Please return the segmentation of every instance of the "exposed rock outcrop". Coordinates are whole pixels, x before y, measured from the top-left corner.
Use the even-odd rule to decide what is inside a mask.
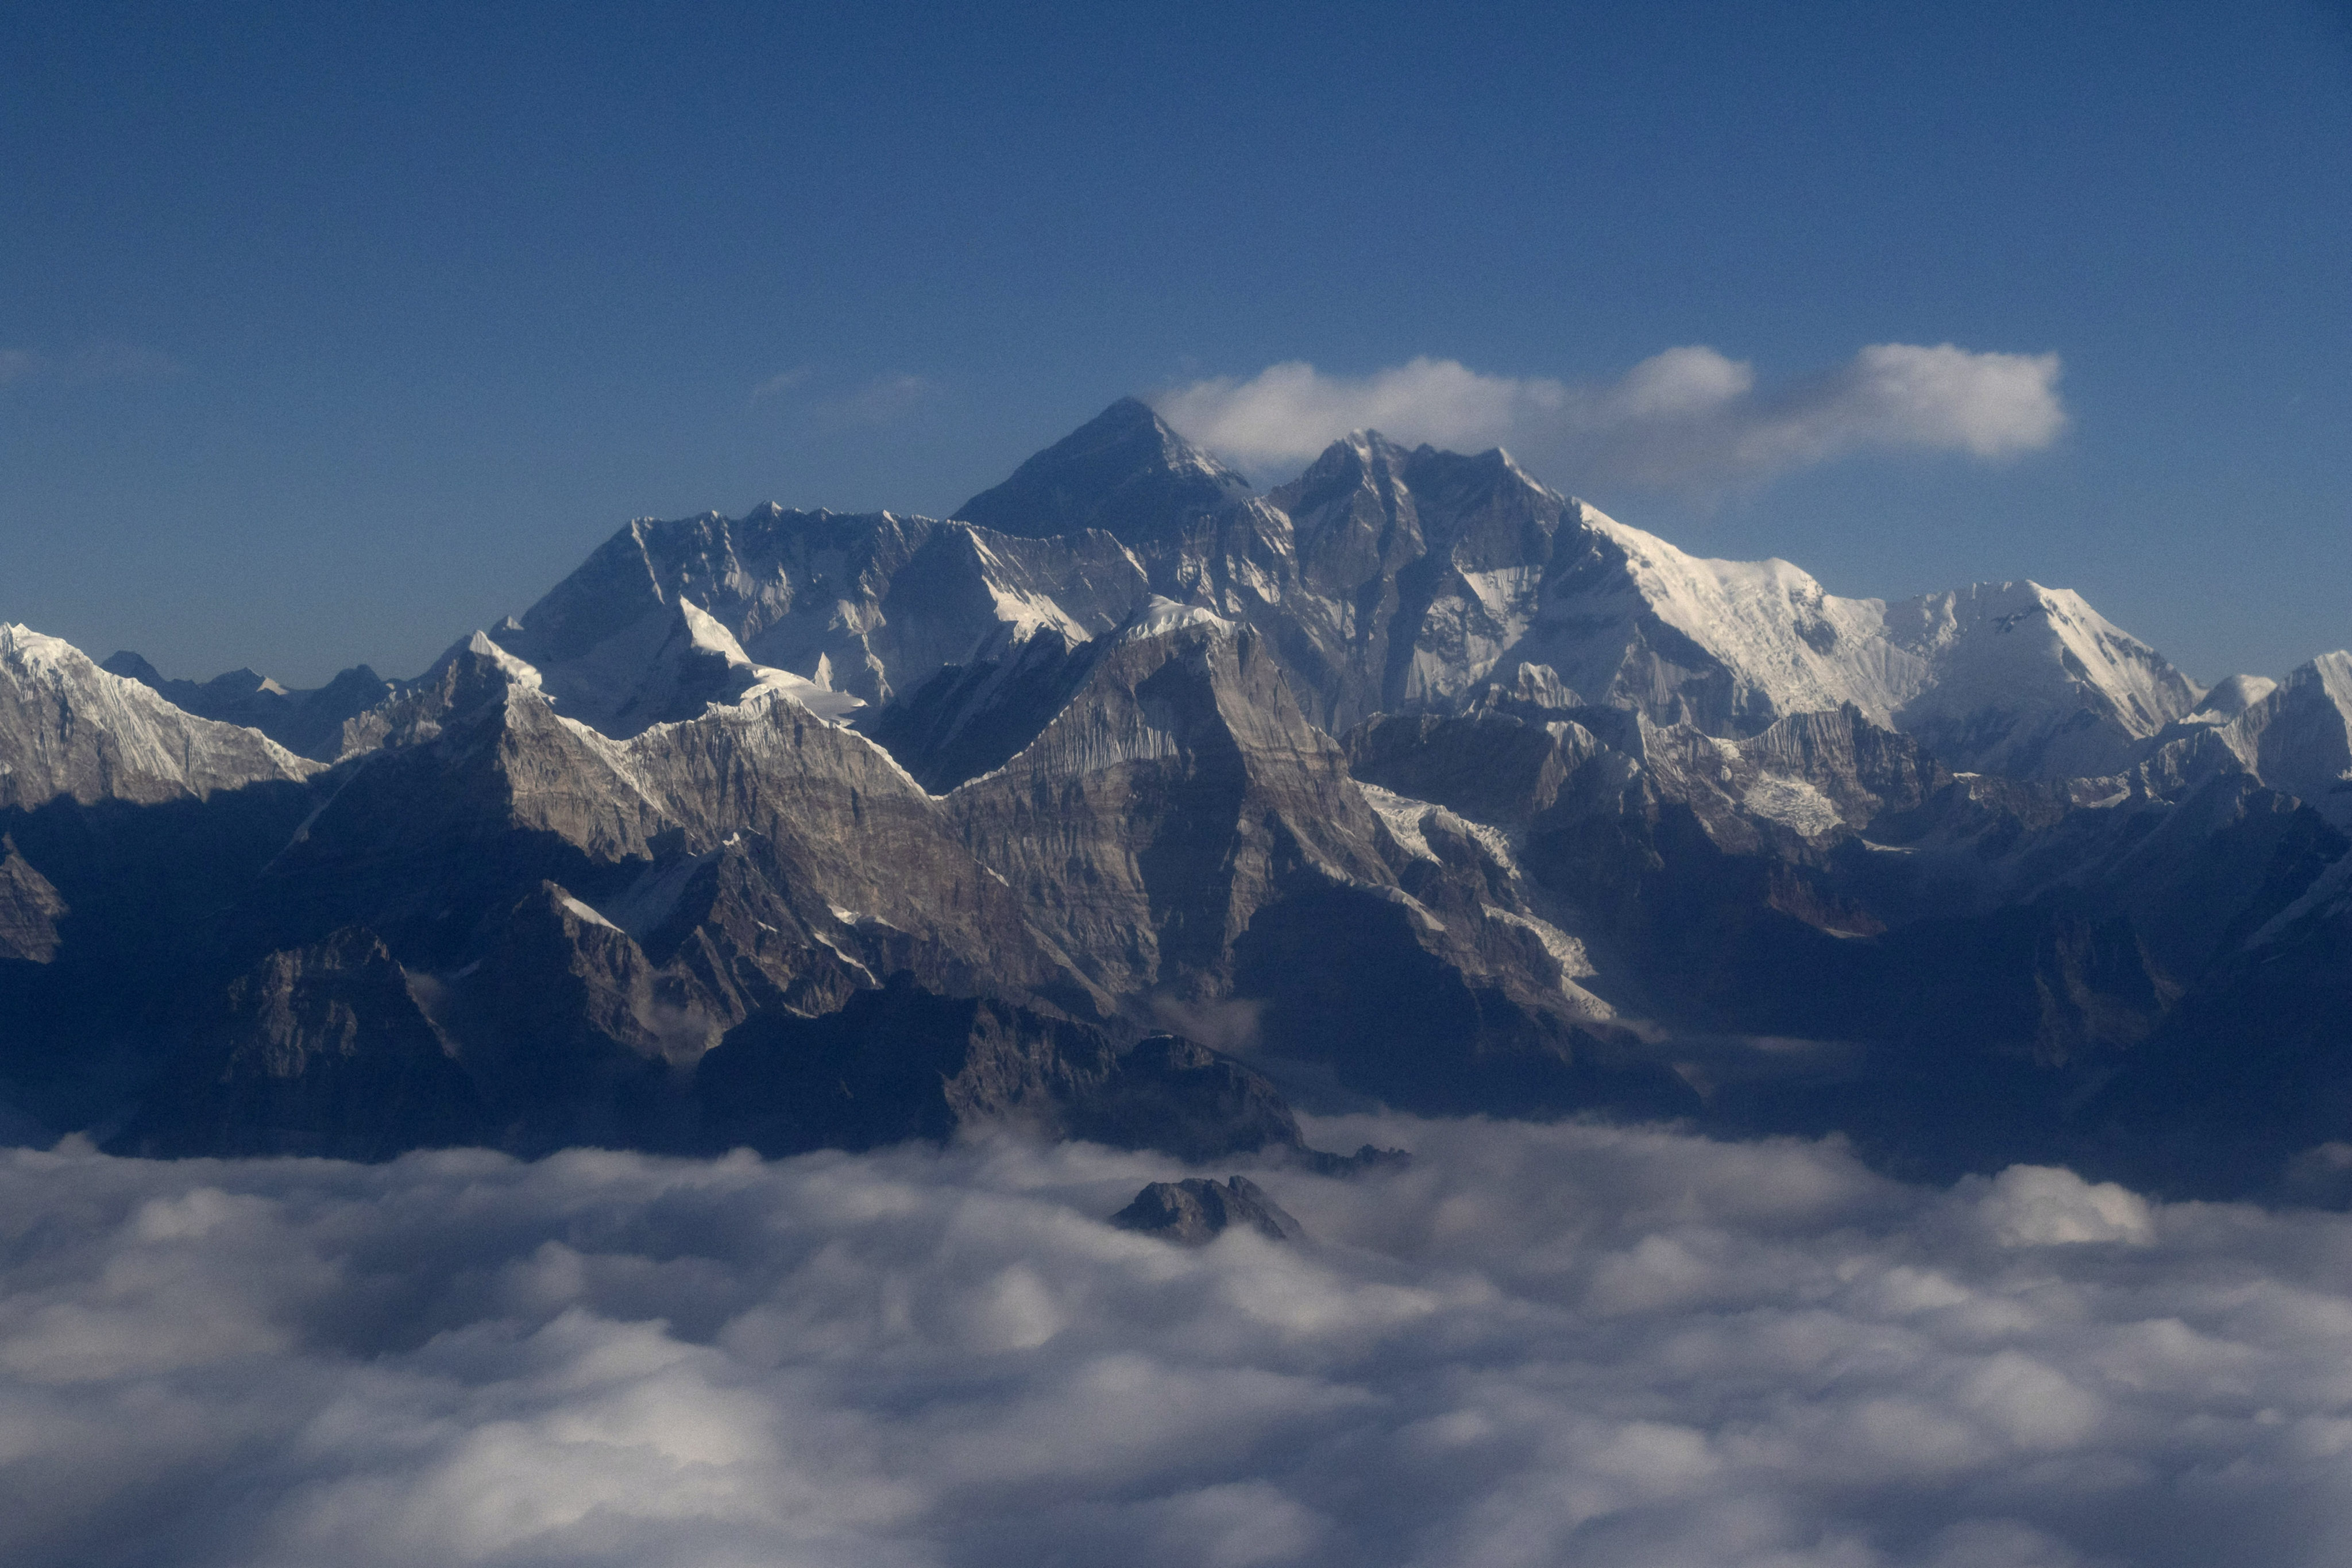
[[[1186,1246],[1204,1246],[1231,1228],[1244,1228],[1274,1241],[1298,1242],[1307,1239],[1303,1227],[1258,1186],[1242,1175],[1234,1175],[1225,1183],[1199,1178],[1149,1184],[1126,1208],[1110,1217],[1110,1225]]]
[[[68,906],[52,883],[25,859],[11,838],[0,836],[0,959],[46,964],[55,957],[61,940],[56,922],[69,911]]]

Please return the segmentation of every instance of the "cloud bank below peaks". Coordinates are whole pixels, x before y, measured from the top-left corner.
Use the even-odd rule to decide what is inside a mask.
[[[1303,463],[1347,431],[1372,427],[1399,441],[1474,451],[1499,444],[1560,473],[1659,488],[1705,491],[1749,486],[1783,473],[1865,451],[1943,452],[1996,460],[2048,447],[2066,426],[2056,353],[1975,353],[1953,345],[1868,345],[1843,365],[1774,386],[1759,386],[1753,366],[1705,346],[1675,347],[1641,363],[1615,381],[1600,384],[1483,374],[1454,361],[1423,357],[1361,377],[1328,374],[1301,361],[1276,364],[1245,380],[1219,377],[1172,389],[1154,400],[1161,415],[1185,436],[1260,474]]]
[[[2165,1205],[2042,1167],[1927,1189],[1874,1176],[1836,1142],[1726,1143],[1653,1130],[1369,1118],[1316,1121],[1317,1142],[1408,1144],[1414,1164],[1348,1183],[1272,1170],[1256,1177],[1310,1232],[1302,1247],[1238,1234],[1191,1251],[1103,1224],[1144,1182],[1178,1173],[1162,1157],[1004,1142],[766,1162],[574,1152],[529,1164],[479,1151],[415,1154],[391,1163],[110,1160],[83,1145],[0,1154],[0,1558],[14,1568],[142,1563],[251,1568],[419,1563],[959,1568],[1111,1561],[1141,1568],[2195,1568],[2352,1562],[2352,1218],[2214,1205]]]

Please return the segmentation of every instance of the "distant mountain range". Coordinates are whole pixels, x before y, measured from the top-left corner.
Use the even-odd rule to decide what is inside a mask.
[[[629,523],[520,616],[464,639],[412,681],[355,668],[309,692],[241,671],[200,684],[0,627],[0,1112],[23,1138],[80,1130],[131,1152],[388,1155],[423,1145],[854,1148],[997,1121],[1202,1158],[1257,1150],[1346,1169],[1302,1145],[1288,1100],[1492,1114],[1678,1117],[1730,1132],[1844,1131],[1895,1169],[1930,1173],[2059,1158],[2178,1191],[2333,1193],[2352,1154],[2352,656],[2203,689],[2072,593],[2015,581],[1890,603],[1837,598],[1790,563],[1701,561],[1536,481],[1499,450],[1469,457],[1354,434],[1265,495],[1127,399],[944,519],[782,511]]]

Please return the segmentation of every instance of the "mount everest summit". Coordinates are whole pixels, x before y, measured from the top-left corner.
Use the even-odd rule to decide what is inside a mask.
[[[1537,481],[1499,450],[1469,457],[1354,434],[1265,495],[1127,399],[944,519],[782,510],[628,524],[520,616],[464,639],[415,680],[356,669],[307,692],[242,671],[199,685],[11,626],[0,630],[0,1100],[22,1137],[82,1130],[131,1152],[389,1154],[473,1142],[534,1152],[583,1142],[677,1151],[857,1147],[1000,1121],[1204,1159],[1253,1150],[1343,1170],[1349,1160],[1304,1149],[1286,1099],[1318,1096],[1433,1111],[1680,1117],[1730,1131],[1842,1130],[1898,1168],[1940,1171],[2053,1158],[2185,1190],[2330,1194],[2352,1109],[2352,655],[2203,690],[2071,592],[2009,582],[1890,603],[1837,597],[1790,563],[1701,561]]]

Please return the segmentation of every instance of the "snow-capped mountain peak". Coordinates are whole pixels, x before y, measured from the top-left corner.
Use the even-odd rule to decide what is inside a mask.
[[[1166,635],[1192,627],[1206,627],[1217,632],[1232,632],[1234,624],[1203,606],[1185,604],[1154,594],[1144,608],[1118,633],[1122,641],[1135,641]]]
[[[2276,690],[2279,682],[2268,677],[2242,673],[2225,678],[2210,689],[2188,717],[2188,721],[2223,725]]]
[[[1213,514],[1254,493],[1247,480],[1181,437],[1141,400],[1125,396],[1073,434],[1028,459],[1004,482],[973,497],[956,510],[954,518],[1011,535],[1044,537],[1100,528],[1130,543],[1171,537],[1200,518]]]
[[[1888,642],[1921,661],[1917,685],[1896,710],[1896,723],[1948,754],[1965,757],[1975,770],[2054,777],[2088,776],[2121,771],[2135,746],[2190,712],[2204,692],[2148,646],[2108,622],[2074,592],[2020,580],[1925,595],[1887,608]]]
[[[1741,562],[1699,558],[1578,501],[1575,513],[1587,540],[1588,558],[1572,566],[1542,607],[1547,647],[1569,660],[1556,667],[1561,679],[1594,700],[1655,712],[1672,692],[1692,720],[1719,733],[1751,731],[1790,713],[1830,710],[1849,702],[1883,725],[1919,677],[1907,660],[1888,658],[1880,602],[1832,596],[1809,574],[1783,559]],[[1688,656],[1696,650],[1716,668],[1714,677]]]
[[[0,625],[0,806],[34,807],[62,796],[86,805],[107,798],[150,804],[268,783],[298,781],[319,771],[320,764],[295,755],[254,730],[187,714],[142,682],[109,672],[70,644],[16,624]]]
[[[2275,682],[2261,682],[2267,689],[2215,731],[2250,770],[2268,784],[2306,800],[2338,826],[2352,827],[2352,652],[2339,650],[2319,656]]]

